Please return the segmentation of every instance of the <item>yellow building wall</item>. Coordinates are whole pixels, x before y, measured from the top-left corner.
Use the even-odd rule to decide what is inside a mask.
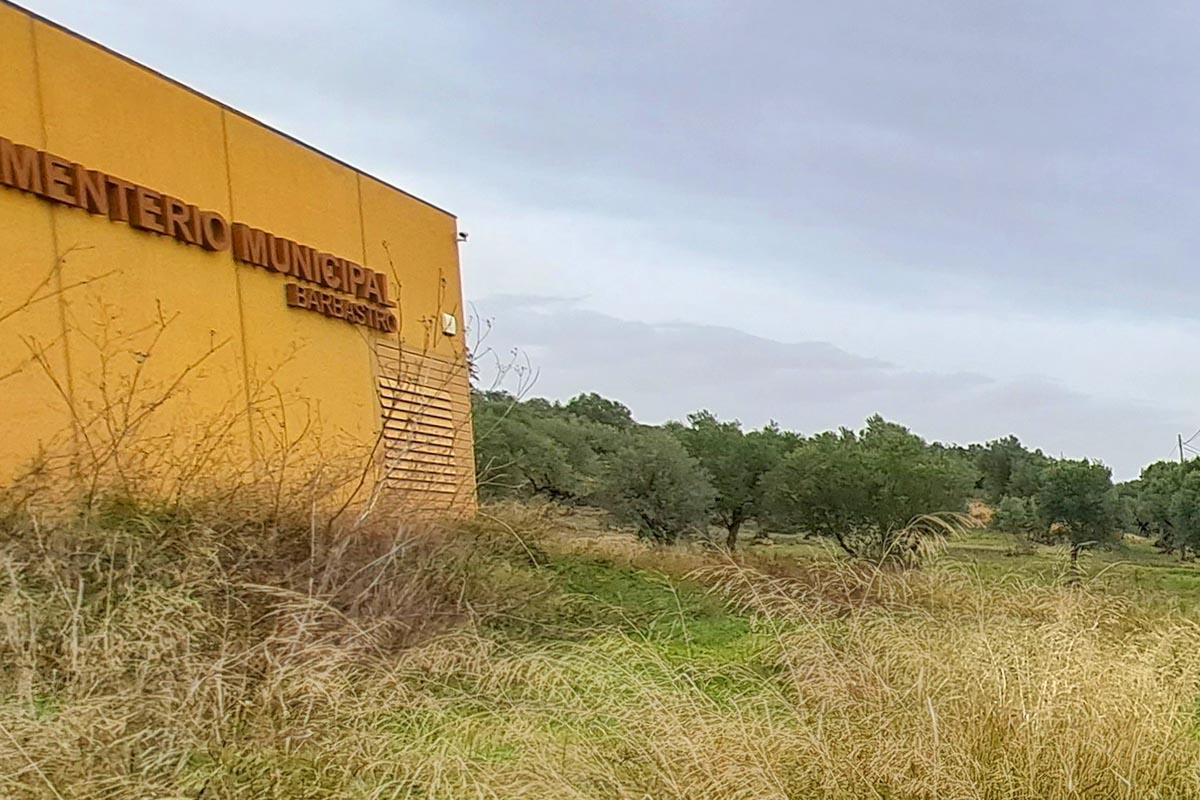
[[[135,427],[127,437],[158,449],[167,463],[194,463],[197,441],[216,442],[229,461],[271,469],[286,459],[366,458],[402,491],[463,507],[473,504],[473,465],[456,218],[61,29],[0,2],[0,136],[148,187],[241,222],[388,274],[391,298],[398,303],[399,333],[387,334],[285,305],[283,276],[235,261],[231,251],[213,252],[0,186],[0,406],[7,434],[0,438],[0,481],[19,475],[42,450],[86,468],[111,447],[113,425]],[[405,444],[429,426],[430,446],[397,449],[396,430]],[[442,313],[457,319],[458,336],[444,335]]]
[[[35,456],[42,449],[59,450],[70,437],[62,422],[68,417],[67,390],[69,383],[61,308],[57,292],[61,284],[54,267],[57,251],[52,224],[53,209],[47,204],[1,193],[0,198],[0,311],[0,393],[3,433],[0,437],[0,464],[11,466]],[[46,142],[39,95],[32,24],[22,16],[0,6],[0,112],[4,134],[40,147]],[[61,392],[49,375],[62,382]],[[34,362],[34,354],[40,354],[41,363]],[[48,424],[51,416],[58,424]]]
[[[291,438],[306,429],[310,440],[300,445],[369,441],[377,427],[377,412],[369,359],[369,342],[379,334],[287,307],[282,301],[282,282],[277,274],[238,265],[237,275],[245,311],[244,328],[251,394],[255,394],[265,417],[256,447],[272,449],[274,437],[287,429]],[[278,235],[363,263],[356,174],[237,115],[226,115],[230,186],[236,219]],[[282,411],[270,388],[281,389]]]

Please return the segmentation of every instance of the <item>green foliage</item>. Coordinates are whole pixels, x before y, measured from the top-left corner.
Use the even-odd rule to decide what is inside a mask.
[[[1189,548],[1194,552],[1200,551],[1200,534],[1195,519],[1198,498],[1195,492],[1197,479],[1193,476],[1200,474],[1200,463],[1194,460],[1181,463],[1170,461],[1159,461],[1144,468],[1139,479],[1122,485],[1120,489],[1127,505],[1132,507],[1131,518],[1141,534],[1154,537],[1158,546],[1167,553],[1177,550],[1186,558]]]
[[[579,395],[567,402],[563,408],[568,413],[575,416],[601,425],[605,425],[623,430],[628,430],[634,427],[635,423],[629,408],[619,402],[605,398],[594,392]]]
[[[598,505],[636,526],[641,537],[669,543],[688,531],[704,528],[712,512],[714,493],[708,474],[677,440],[663,429],[637,427],[625,406],[594,394],[580,395],[564,405],[537,398],[523,401],[502,392],[477,393],[474,400],[474,424],[479,492],[485,498],[538,496],[560,502]],[[719,460],[717,450],[709,449],[708,454]]]
[[[509,394],[497,393],[476,393],[473,403],[477,472],[480,494],[486,498],[540,496],[557,501],[584,502],[592,494],[603,467],[603,457],[615,449],[621,433],[617,430],[571,414],[564,407],[539,399],[520,402]]]
[[[1085,544],[1106,542],[1113,537],[1116,527],[1116,495],[1111,479],[1111,470],[1102,464],[1085,460],[1060,460],[1050,465],[1043,473],[1038,496],[1038,505],[1043,524],[1053,529],[1057,526],[1071,543],[1073,560],[1081,548]]]
[[[835,538],[846,550],[851,550],[844,537],[867,525],[865,510],[871,501],[864,455],[853,432],[844,429],[838,433],[822,433],[801,443],[764,478],[765,501],[773,522],[784,527]]]
[[[795,449],[805,439],[799,432],[784,430],[776,421],[772,420],[766,426],[750,435],[758,437],[766,441],[775,452],[781,456],[785,455]]]
[[[1186,548],[1190,547],[1195,552],[1200,552],[1200,471],[1193,469],[1181,469],[1179,471],[1181,475],[1177,489],[1172,496],[1169,506],[1169,515],[1176,541],[1186,554]]]
[[[1040,475],[1051,460],[1040,451],[1028,451],[1015,436],[1008,436],[988,443],[976,450],[975,464],[980,474],[980,487],[986,500],[995,504],[1005,497],[1018,497],[1031,498],[1037,495],[1040,484]]]
[[[992,527],[999,531],[1034,537],[1042,528],[1037,503],[1034,498],[1007,496],[1002,499],[997,506],[992,521]]]
[[[676,426],[672,428],[689,453],[704,468],[716,492],[713,508],[713,522],[727,531],[726,546],[731,551],[735,549],[739,530],[746,521],[759,516],[763,506],[763,476],[779,462],[785,445],[777,429],[744,433],[737,421],[722,422],[707,410],[688,415],[688,427]]]
[[[873,416],[859,436],[845,429],[838,433],[822,433],[797,445],[765,479],[766,502],[775,521],[794,529],[832,538],[851,555],[899,555],[895,547],[902,532],[921,515],[962,511],[976,476],[960,459],[944,448],[934,448],[904,427]]]
[[[603,504],[618,517],[636,526],[640,537],[663,543],[675,542],[683,533],[704,529],[712,511],[715,492],[704,470],[675,437],[663,430],[648,429],[629,433],[625,445],[610,459],[602,481],[601,498]]]
[[[1120,483],[1115,486],[1116,498],[1116,526],[1122,533],[1139,531],[1138,514],[1138,497],[1140,490],[1140,481],[1135,480]]]
[[[1181,490],[1186,475],[1196,469],[1195,462],[1180,463],[1172,461],[1161,461],[1145,466],[1138,481],[1132,482],[1128,490],[1134,494],[1133,505],[1135,522],[1141,534],[1156,537],[1159,547],[1168,552],[1188,547],[1189,543],[1185,532],[1176,530],[1174,518],[1180,512],[1175,497]]]
[[[868,518],[877,530],[904,528],[917,516],[931,513],[964,511],[967,499],[975,480],[975,472],[942,448],[932,447],[904,426],[889,422],[877,415],[870,418],[860,438],[876,486]]]

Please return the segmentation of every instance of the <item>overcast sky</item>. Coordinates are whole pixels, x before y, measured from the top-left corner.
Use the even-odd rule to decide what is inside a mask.
[[[967,442],[1013,433],[1050,453],[1101,458],[1122,478],[1173,452],[1176,434],[1200,427],[1195,275],[1200,205],[1200,4],[1185,2],[1100,3],[1093,0],[832,2],[348,0],[213,0],[188,4],[146,0],[25,0],[29,7],[457,213],[471,240],[462,249],[467,298],[492,325],[487,344],[501,354],[519,346],[540,373],[533,393],[562,398],[591,389],[624,401],[643,422],[659,422],[704,407],[755,427],[771,419],[804,432],[860,423],[876,411],[934,439]]]

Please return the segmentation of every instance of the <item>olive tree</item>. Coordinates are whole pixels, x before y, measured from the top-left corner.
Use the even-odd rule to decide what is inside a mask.
[[[765,501],[773,522],[788,528],[833,539],[849,554],[856,555],[856,548],[850,542],[870,526],[867,512],[871,490],[864,456],[853,432],[844,429],[838,433],[822,433],[800,443],[764,478]]]
[[[1135,484],[1136,493],[1133,500],[1134,515],[1140,534],[1155,537],[1157,546],[1166,553],[1181,550],[1181,556],[1185,557],[1189,546],[1196,550],[1196,544],[1188,538],[1186,532],[1176,528],[1176,521],[1179,511],[1175,498],[1182,488],[1187,475],[1197,470],[1200,465],[1195,461],[1181,463],[1173,461],[1161,461],[1146,466]]]
[[[715,492],[704,470],[675,437],[660,428],[630,431],[624,444],[609,460],[602,479],[600,500],[614,515],[634,525],[640,537],[660,543],[674,543],[684,532],[704,530],[712,510]]]
[[[1084,460],[1060,460],[1054,462],[1043,471],[1038,497],[1038,506],[1043,524],[1052,530],[1059,530],[1069,541],[1072,566],[1077,566],[1079,552],[1085,547],[1107,541],[1114,535],[1116,527],[1116,495],[1111,478],[1111,470],[1101,463]]]
[[[1040,450],[1030,451],[1014,436],[1010,435],[976,447],[975,465],[980,474],[980,487],[986,500],[998,504],[1005,496],[1020,497],[1032,497],[1036,495],[1040,482],[1040,475],[1050,461]]]
[[[1185,470],[1178,487],[1172,497],[1169,508],[1169,513],[1174,533],[1181,549],[1181,556],[1186,559],[1188,546],[1195,553],[1200,551],[1200,470]]]
[[[597,426],[569,416],[543,401],[522,402],[502,393],[479,393],[474,399],[474,428],[476,439],[476,461],[479,490],[483,496],[539,496],[558,501],[577,501],[586,499],[594,489],[601,470],[601,462],[597,452],[597,439],[604,434],[593,430]]]
[[[779,460],[781,449],[778,439],[770,429],[746,433],[736,421],[720,421],[708,411],[702,411],[688,416],[688,426],[676,426],[674,431],[689,453],[705,470],[715,491],[712,521],[726,531],[725,547],[731,552],[736,549],[739,531],[745,522],[760,515],[763,508],[764,486],[762,478]]]
[[[633,428],[635,424],[630,409],[621,403],[604,397],[595,392],[577,395],[563,406],[563,411],[589,421],[623,430],[628,430]]]
[[[817,435],[799,444],[764,479],[767,505],[774,520],[800,531],[831,538],[849,555],[904,559],[912,556],[917,542],[909,535],[919,517],[946,512],[962,512],[976,475],[960,457],[944,448],[933,448],[907,429],[874,416],[860,434],[847,430]]]
[[[1013,496],[1005,496],[997,506],[991,524],[994,529],[1008,533],[1019,534],[1032,537],[1040,530],[1040,518],[1036,501],[1032,498]]]

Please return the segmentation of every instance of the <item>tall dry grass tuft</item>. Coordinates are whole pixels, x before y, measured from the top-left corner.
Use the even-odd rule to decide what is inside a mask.
[[[271,520],[243,515],[241,505],[223,512],[217,504],[147,508],[110,496],[73,514],[9,511],[0,524],[0,798],[198,797],[206,784],[204,765],[230,747],[264,752],[300,748],[344,705],[362,702],[357,684],[377,680],[397,654],[439,634],[520,604],[522,586],[508,578],[514,546],[503,532],[404,524],[402,517],[384,512],[338,524],[302,515],[302,505]],[[204,797],[241,797],[236,779],[228,787],[205,790]],[[523,547],[537,547],[527,530]]]
[[[1124,600],[1077,586],[1039,586],[1015,580],[985,583],[964,571],[872,572],[848,568],[821,584],[775,579],[738,569],[713,570],[703,577],[770,629],[772,661],[779,670],[778,686],[799,735],[789,740],[785,786],[830,797],[1099,798],[1193,797],[1200,793],[1200,725],[1196,702],[1200,692],[1200,628],[1192,617],[1141,609]],[[856,603],[830,603],[834,596],[856,596]]]

